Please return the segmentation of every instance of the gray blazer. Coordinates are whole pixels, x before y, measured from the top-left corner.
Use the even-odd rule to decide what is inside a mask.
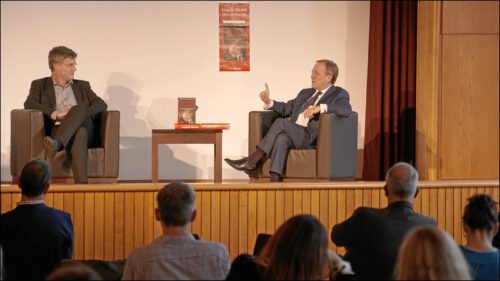
[[[328,108],[328,113],[336,113],[338,116],[347,117],[353,112],[349,100],[349,95],[346,90],[338,86],[332,85],[322,97],[317,104],[326,104]],[[296,98],[293,99],[286,102],[282,102],[274,101],[273,106],[270,108],[278,113],[283,117],[286,117],[292,119],[300,114],[300,107],[317,91],[311,87],[300,91]],[[316,114],[316,116],[309,121],[307,128],[310,138],[310,144],[313,145],[316,140],[318,132],[319,118],[320,114]]]

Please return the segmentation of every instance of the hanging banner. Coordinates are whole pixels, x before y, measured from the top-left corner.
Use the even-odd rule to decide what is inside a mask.
[[[250,71],[250,61],[249,12],[249,3],[219,3],[219,45],[220,71]]]

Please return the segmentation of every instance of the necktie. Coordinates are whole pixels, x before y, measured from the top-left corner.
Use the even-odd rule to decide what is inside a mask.
[[[300,112],[302,112],[310,106],[311,106],[315,104],[317,99],[322,93],[323,92],[319,91],[309,99],[303,105]]]
[[[308,107],[313,105],[317,102],[316,101],[318,98],[322,93],[323,92],[319,91],[311,97],[303,104],[302,105],[298,111],[299,112],[296,112],[294,117],[293,120],[294,124],[297,120],[298,116],[299,115],[305,111]]]

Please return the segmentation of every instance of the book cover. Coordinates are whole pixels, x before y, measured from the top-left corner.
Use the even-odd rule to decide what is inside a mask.
[[[198,107],[196,104],[196,99],[194,98],[187,98],[181,97],[183,98],[178,98],[178,118],[177,122],[181,124],[189,124],[196,123],[196,109],[197,111]]]

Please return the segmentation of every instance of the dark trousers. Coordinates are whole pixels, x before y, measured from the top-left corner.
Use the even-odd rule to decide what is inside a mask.
[[[266,155],[270,155],[271,159],[271,164],[270,171],[278,174],[283,175],[289,151],[292,148],[310,148],[309,140],[310,140],[308,129],[304,127],[291,122],[288,118],[279,118],[274,121],[269,130],[262,140],[257,145],[257,147],[264,151]]]
[[[54,127],[51,133],[51,137],[61,142],[66,150],[67,154],[71,159],[72,167],[75,183],[84,183],[88,182],[87,175],[88,147],[93,143],[94,125],[85,106],[78,105],[73,107],[72,107],[60,125]]]

